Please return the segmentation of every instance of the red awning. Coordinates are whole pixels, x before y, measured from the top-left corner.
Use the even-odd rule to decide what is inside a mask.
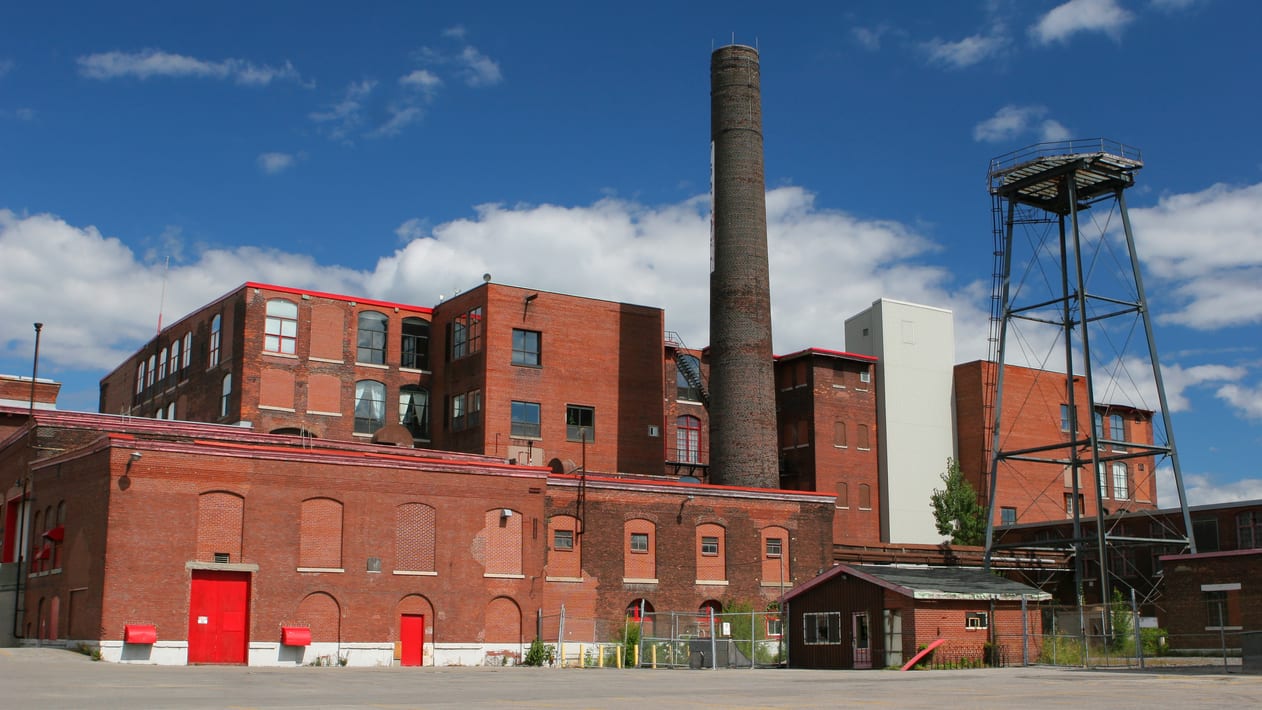
[[[157,639],[156,626],[152,625],[130,624],[126,624],[124,631],[124,643],[129,644],[151,644],[155,643]]]
[[[282,636],[281,645],[292,646],[310,646],[312,637],[311,631],[309,627],[288,626],[281,626]]]
[[[42,536],[55,542],[60,542],[64,540],[64,526],[60,525],[44,532]]]

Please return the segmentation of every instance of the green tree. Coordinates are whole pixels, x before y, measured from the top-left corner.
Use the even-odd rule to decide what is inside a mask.
[[[961,472],[958,463],[953,458],[947,458],[947,470],[942,473],[943,489],[934,489],[931,500],[937,530],[940,534],[950,536],[952,544],[963,545],[979,545],[983,543],[985,531],[985,512],[978,502],[977,494]]]

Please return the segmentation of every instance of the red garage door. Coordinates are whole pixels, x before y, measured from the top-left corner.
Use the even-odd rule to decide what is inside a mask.
[[[244,664],[247,659],[250,573],[241,572],[194,570],[192,574],[188,642],[188,663]]]

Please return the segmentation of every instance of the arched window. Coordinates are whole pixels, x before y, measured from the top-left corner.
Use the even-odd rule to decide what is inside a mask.
[[[413,385],[408,385],[400,388],[399,418],[401,424],[408,428],[414,438],[429,440],[429,393],[425,388]]]
[[[184,338],[182,368],[188,368],[191,362],[192,344],[192,334],[191,331],[185,334]]]
[[[683,415],[676,418],[676,460],[688,463],[698,463],[702,460],[700,456],[701,446],[701,421],[698,417],[691,415]]]
[[[312,498],[302,502],[300,513],[300,535],[299,568],[340,569],[342,564],[342,534],[343,506],[341,502],[326,498]]]
[[[151,387],[155,384],[156,372],[156,355],[150,355],[148,359],[146,382],[146,387]]]
[[[211,323],[210,340],[208,354],[208,362],[207,367],[212,368],[219,365],[221,337],[221,316],[217,313],[212,319]]]
[[[223,377],[221,391],[221,398],[220,417],[227,417],[229,413],[232,390],[232,375],[229,373]]]
[[[283,299],[272,299],[267,302],[266,309],[264,351],[283,354],[296,354],[297,321],[298,309],[296,303]]]
[[[401,367],[420,370],[428,370],[428,351],[430,326],[429,322],[419,318],[404,318],[401,327]]]
[[[139,364],[137,369],[136,384],[136,394],[141,394],[144,389],[144,385],[146,370],[146,364],[143,359]]]
[[[172,342],[170,350],[169,368],[169,372],[173,377],[179,369],[180,365],[181,341],[178,339]]]
[[[435,556],[435,530],[436,512],[434,508],[422,503],[406,503],[396,507],[396,541],[395,570],[413,572],[434,571],[436,567]]]
[[[359,314],[358,319],[357,344],[357,362],[368,364],[386,364],[387,327],[388,319],[384,314],[373,311],[364,311]]]
[[[355,390],[355,413],[354,432],[362,434],[373,434],[385,424],[385,385],[380,382],[368,380],[356,381]]]
[[[158,356],[158,372],[157,379],[159,383],[163,382],[167,376],[168,356],[168,350],[165,346],[160,352]]]
[[[624,522],[624,583],[657,583],[655,559],[655,525],[652,521],[644,519],[635,519]]]
[[[726,551],[725,530],[722,526],[712,523],[706,523],[696,526],[696,542],[697,546],[696,569],[696,579],[699,583],[712,582],[727,582],[725,561]]]
[[[174,420],[176,417],[176,402],[170,402],[167,408],[166,419],[170,420]]]
[[[1115,462],[1112,464],[1113,482],[1113,498],[1116,500],[1127,500],[1130,495],[1129,476],[1127,464],[1123,462]]]

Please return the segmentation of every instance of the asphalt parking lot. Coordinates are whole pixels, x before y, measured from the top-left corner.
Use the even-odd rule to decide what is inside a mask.
[[[1131,671],[1089,671],[1046,667],[913,672],[877,671],[741,670],[656,670],[500,668],[311,668],[183,667],[109,664],[69,651],[50,648],[0,649],[0,706],[12,708],[470,708],[493,707],[536,708],[788,708],[878,707],[903,708],[1081,708],[1091,706],[1115,708],[1197,708],[1256,707],[1262,700],[1262,676],[1179,670]]]

